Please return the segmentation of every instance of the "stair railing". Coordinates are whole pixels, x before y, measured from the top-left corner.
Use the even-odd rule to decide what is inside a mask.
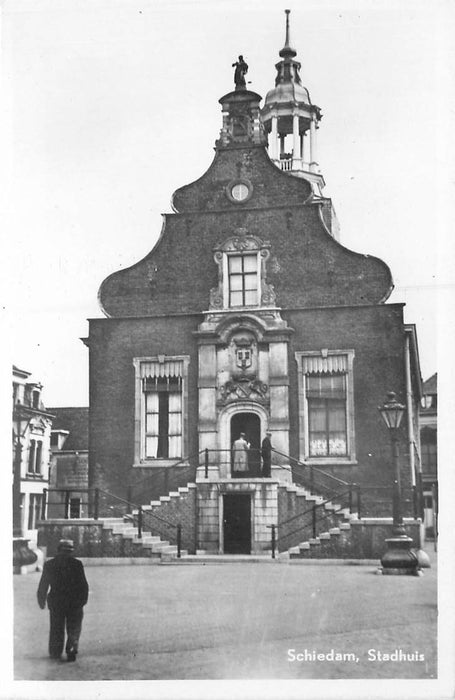
[[[100,493],[124,504],[130,508],[133,506],[137,511],[137,517],[132,513],[126,513],[123,517],[132,522],[137,529],[137,535],[138,539],[142,539],[144,529],[147,529],[151,534],[155,533],[159,536],[169,537],[169,529],[177,530],[175,536],[177,547],[177,557],[181,558],[182,528],[180,523],[176,524],[158,515],[152,511],[144,511],[143,506],[139,504],[133,504],[127,500],[106,491],[102,489],[98,489]]]
[[[162,477],[164,482],[164,493],[168,493],[170,489],[168,484],[170,471],[176,468],[180,468],[178,474],[172,474],[177,482],[173,484],[173,488],[178,488],[184,486],[190,482],[194,482],[196,478],[197,469],[200,464],[201,454],[202,456],[205,450],[200,450],[169,465],[153,469],[153,473],[148,474],[128,486],[128,497],[130,501],[134,501],[136,490],[140,488],[144,489],[148,483],[153,492],[153,486],[154,480]],[[143,468],[147,468],[146,464]]]
[[[329,496],[336,496],[339,492],[357,485],[346,481],[310,464],[304,464],[297,459],[278,450],[272,447],[272,453],[288,460],[291,466],[293,482],[299,485],[309,488],[313,493],[314,489],[324,492]]]
[[[307,536],[308,529],[310,529],[312,539],[316,538],[320,532],[320,524],[332,516],[339,513],[344,510],[348,509],[351,514],[354,512],[353,491],[350,487],[348,490],[337,494],[337,499],[342,502],[338,504],[336,508],[326,509],[325,506],[329,503],[333,505],[333,498],[329,498],[319,503],[315,503],[303,511],[294,515],[278,524],[272,531],[272,556],[276,547],[280,551],[286,547],[280,547],[280,543],[286,540],[297,533],[302,533],[302,537]],[[290,531],[283,532],[284,526],[294,522],[299,523],[297,527]],[[305,522],[305,516],[311,516],[306,518],[311,522]],[[276,528],[278,531],[278,536],[276,536]]]
[[[232,477],[258,478],[262,478],[261,463],[261,450],[258,448],[249,448],[247,451],[246,470],[242,472],[240,471],[235,471],[235,449],[213,449],[207,448],[203,451],[203,458],[200,462],[200,467],[204,467],[204,478],[208,478],[209,470],[210,466],[223,466],[227,468],[226,470]]]
[[[49,488],[43,489],[40,516],[41,521],[49,520],[49,509],[57,513],[53,518],[73,519],[78,519],[91,516],[80,515],[81,511],[85,505],[89,513],[93,513],[93,518],[97,521],[99,510],[99,488],[84,488],[78,487],[76,488]],[[73,506],[71,502],[73,494],[77,495],[78,501],[77,506],[80,513],[73,518],[71,516],[71,510]],[[61,498],[56,501],[50,497],[53,494],[61,494]],[[80,498],[81,494],[87,494],[87,501]]]

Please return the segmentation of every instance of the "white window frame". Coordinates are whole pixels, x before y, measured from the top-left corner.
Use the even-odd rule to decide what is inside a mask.
[[[301,462],[317,465],[350,464],[356,464],[354,397],[354,375],[353,368],[355,353],[354,349],[344,350],[332,350],[325,349],[318,351],[301,351],[295,353],[298,371],[298,394],[299,416],[299,457]],[[317,362],[319,357],[323,360],[329,358],[341,357],[345,358],[346,396],[346,420],[347,454],[342,456],[311,456],[309,440],[309,414],[308,399],[306,395],[306,387],[304,365],[305,358],[313,358]]]
[[[260,306],[261,292],[261,265],[260,250],[245,250],[243,251],[235,251],[223,254],[223,278],[224,282],[223,287],[223,296],[224,308],[235,309],[247,308]],[[255,274],[256,278],[256,300],[254,304],[248,305],[230,305],[230,291],[229,257],[238,257],[242,258],[246,256],[255,256],[256,260],[256,270]],[[242,279],[244,276],[242,273]]]
[[[188,457],[188,368],[190,359],[188,355],[176,356],[159,355],[155,356],[134,358],[133,363],[135,370],[135,423],[134,446],[134,467],[157,467],[170,466],[184,460]],[[143,365],[149,363],[159,363],[165,372],[165,363],[181,363],[182,428],[181,449],[182,453],[180,457],[170,458],[158,458],[146,457],[145,439],[146,435],[146,393],[143,389]]]

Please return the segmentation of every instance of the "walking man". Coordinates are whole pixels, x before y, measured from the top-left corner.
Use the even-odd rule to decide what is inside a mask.
[[[60,659],[64,646],[66,626],[67,639],[65,649],[68,661],[75,661],[77,653],[83,618],[83,606],[87,603],[88,595],[88,585],[82,563],[73,557],[74,545],[72,540],[61,539],[58,546],[58,554],[52,559],[45,562],[37,593],[38,603],[41,609],[45,609],[46,597],[50,614],[49,654],[52,659]]]
[[[261,452],[263,464],[262,476],[268,479],[271,475],[271,456],[272,450],[271,437],[271,433],[267,432],[265,437],[262,442],[261,448]]]

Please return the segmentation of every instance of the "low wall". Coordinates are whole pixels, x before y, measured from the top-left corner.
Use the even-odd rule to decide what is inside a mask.
[[[364,559],[373,559],[382,557],[387,548],[385,540],[392,537],[393,524],[392,519],[376,518],[368,518],[351,522],[350,536],[347,540],[345,547],[347,557]],[[424,532],[422,522],[411,519],[405,519],[404,525],[405,525],[406,534],[413,539],[413,548],[418,549],[422,548],[424,541]]]

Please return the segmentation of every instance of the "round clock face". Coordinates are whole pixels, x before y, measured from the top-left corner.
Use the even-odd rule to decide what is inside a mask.
[[[231,194],[233,198],[237,201],[241,201],[245,200],[248,196],[249,190],[246,184],[242,183],[236,183],[231,189]]]

